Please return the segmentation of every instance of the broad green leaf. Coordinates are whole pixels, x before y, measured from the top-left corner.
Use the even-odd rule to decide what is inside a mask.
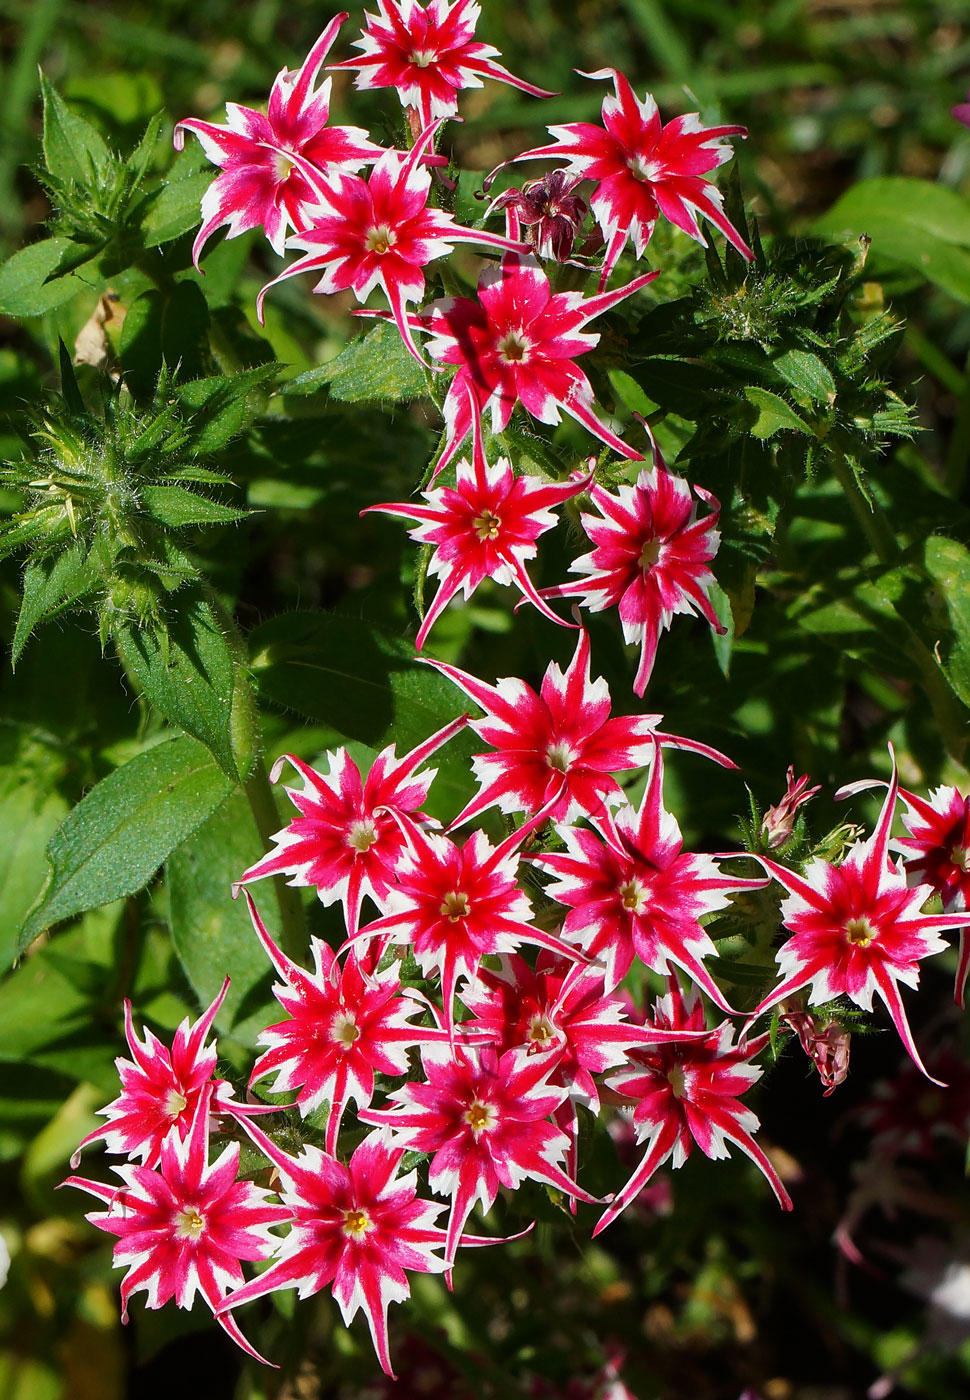
[[[608,376],[612,387],[619,400],[629,409],[647,417],[656,411],[658,406],[644,391],[640,385],[626,372],[615,369],[609,371]]]
[[[22,951],[51,924],[143,889],[173,850],[188,837],[227,796],[233,785],[202,745],[187,737],[177,737],[141,754],[97,784],[69,814],[48,844],[49,880],[41,899],[20,930],[19,946]]]
[[[46,850],[48,843],[67,813],[68,803],[54,788],[55,771],[50,764],[46,773],[24,769],[15,765],[4,770],[4,779],[0,784],[0,969],[8,966],[17,952],[17,933],[27,913],[40,894],[48,873]]]
[[[181,385],[176,391],[179,402],[192,412],[192,447],[199,453],[217,452],[250,423],[259,407],[252,402],[260,396],[254,392],[274,377],[278,368],[274,361],[239,373],[231,378],[215,376]]]
[[[139,683],[149,701],[164,716],[206,746],[230,779],[240,777],[233,745],[232,721],[236,686],[236,673],[230,646],[200,588],[192,584],[177,593],[177,613],[171,624],[145,627],[128,626],[116,629],[115,640],[124,664]]]
[[[283,388],[285,394],[309,395],[329,384],[332,397],[345,402],[357,402],[375,400],[405,401],[428,394],[424,373],[406,349],[399,333],[393,325],[381,322],[325,365],[306,372],[287,382]]]
[[[768,390],[755,386],[747,386],[744,390],[745,397],[759,411],[749,430],[756,438],[767,439],[782,430],[795,431],[804,435],[811,435],[811,429],[784,399]]]
[[[331,727],[347,739],[355,739],[377,748],[395,740],[402,753],[468,708],[463,694],[436,671],[418,661],[411,645],[358,619],[340,615],[293,613],[278,617],[257,628],[250,636],[251,665],[261,692],[266,698]]]
[[[15,667],[33,630],[39,622],[68,607],[95,587],[102,573],[90,560],[87,549],[80,541],[52,559],[29,561],[24,574],[23,597],[11,649],[11,662]]]
[[[797,394],[807,397],[815,403],[829,403],[836,393],[836,385],[832,375],[824,363],[817,355],[804,351],[792,349],[772,360],[773,367]]]
[[[176,528],[197,524],[237,522],[247,517],[250,512],[229,507],[211,500],[177,484],[144,487],[140,492],[140,501],[146,513],[164,525]]]
[[[952,631],[952,638],[943,639],[943,656],[941,668],[953,690],[965,705],[970,706],[970,553],[960,542],[936,535],[927,541],[924,552],[924,562],[928,573],[942,594]]]
[[[272,1000],[269,989],[270,965],[254,932],[244,899],[233,900],[230,886],[264,852],[251,810],[243,793],[234,793],[172,855],[166,865],[170,927],[178,958],[201,1003],[206,1005],[217,994],[227,973],[233,979],[217,1023],[250,1046],[267,1022],[267,1009]],[[261,914],[272,936],[279,937],[278,912],[270,881],[258,893]]]
[[[155,247],[174,239],[194,228],[201,222],[200,201],[217,174],[206,162],[201,170],[203,159],[198,150],[190,147],[175,158],[160,193],[153,203],[142,225],[147,247]]]
[[[41,74],[41,85],[43,100],[43,146],[46,168],[57,179],[73,182],[83,187],[89,186],[94,178],[112,164],[111,154],[99,132],[86,120],[70,109],[46,77]]]
[[[0,312],[16,318],[43,314],[61,304],[80,291],[88,290],[80,279],[72,274],[50,278],[74,245],[66,238],[54,237],[42,240],[18,251],[0,266]]]
[[[138,296],[129,308],[121,331],[120,352],[126,383],[139,398],[152,397],[163,362],[187,375],[201,372],[207,349],[208,311],[200,288],[194,282],[181,282],[169,293],[152,288]]]

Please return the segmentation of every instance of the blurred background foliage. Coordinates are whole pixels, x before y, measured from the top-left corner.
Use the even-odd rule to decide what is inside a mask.
[[[131,1326],[119,1327],[109,1250],[82,1221],[83,1204],[53,1194],[73,1147],[114,1092],[123,996],[161,1035],[215,992],[223,956],[235,978],[220,1037],[224,1074],[244,1074],[267,1007],[269,979],[226,885],[261,849],[252,816],[236,793],[169,859],[165,881],[67,922],[0,985],[0,1231],[12,1261],[0,1298],[0,1395],[5,1400],[147,1400],[164,1393],[228,1397],[585,1395],[611,1346],[627,1354],[622,1376],[639,1399],[733,1400],[749,1384],[767,1400],[855,1400],[879,1373],[898,1373],[904,1394],[962,1400],[969,1374],[970,1233],[960,1143],[936,1138],[936,1156],[876,1184],[860,1179],[867,1141],[857,1111],[895,1052],[881,1035],[857,1040],[851,1081],[826,1102],[790,1052],[768,1077],[758,1110],[799,1209],[782,1227],[753,1167],[694,1160],[595,1247],[543,1199],[515,1197],[501,1228],[539,1212],[536,1237],[458,1269],[453,1300],[435,1280],[418,1279],[414,1304],[391,1321],[401,1384],[377,1383],[366,1337],[336,1325],[329,1301],[266,1308],[264,1348],[286,1360],[282,1378],[251,1374],[205,1314],[135,1310]],[[680,620],[662,646],[648,701],[675,730],[727,748],[762,807],[780,797],[788,763],[826,785],[810,819],[817,834],[867,812],[829,804],[839,783],[887,769],[886,739],[894,738],[908,787],[964,779],[963,554],[926,560],[923,545],[941,530],[966,542],[970,443],[970,219],[970,133],[949,116],[970,76],[970,26],[964,0],[486,0],[479,31],[513,71],[563,95],[544,106],[493,85],[467,95],[450,138],[460,168],[459,207],[474,216],[478,175],[540,136],[543,123],[596,118],[603,90],[573,72],[619,66],[664,109],[748,126],[737,156],[742,194],[765,236],[812,261],[818,233],[860,257],[858,234],[874,238],[846,315],[857,331],[889,306],[901,322],[876,359],[887,388],[915,407],[920,433],[868,461],[869,486],[896,533],[900,569],[871,549],[844,483],[824,469],[812,476],[798,431],[729,440],[721,417],[704,437],[705,394],[736,395],[744,379],[728,354],[710,356],[702,383],[665,379],[653,357],[685,343],[664,307],[686,296],[694,328],[708,317],[719,346],[738,340],[701,251],[659,228],[649,254],[664,273],[639,306],[641,322],[617,320],[617,371],[596,385],[622,418],[646,396],[665,448],[728,504],[746,452],[789,485],[763,494],[770,530],[732,517],[737,549],[718,562],[733,633],[714,649],[704,626]],[[231,536],[194,529],[193,553],[248,637],[268,759],[289,750],[310,758],[343,741],[362,759],[393,737],[408,745],[433,727],[407,719],[411,701],[442,721],[461,707],[446,687],[400,678],[399,638],[414,636],[414,553],[395,523],[358,515],[363,506],[409,495],[435,445],[437,417],[425,404],[357,402],[353,367],[312,378],[356,330],[346,298],[311,298],[292,281],[269,299],[265,332],[253,320],[254,293],[280,263],[252,236],[210,249],[200,282],[184,235],[165,246],[164,267],[179,296],[178,357],[187,376],[281,361],[290,391],[249,401],[246,430],[212,455],[236,485],[230,501],[258,511]],[[51,210],[38,179],[40,106],[37,66],[118,151],[133,150],[151,116],[220,118],[227,100],[259,105],[280,67],[297,65],[332,12],[301,0],[154,0],[153,4],[0,0],[0,255],[40,239]],[[6,967],[46,875],[46,841],[88,788],[159,740],[159,717],[134,695],[88,618],[52,624],[0,678],[0,942]],[[135,393],[147,402],[167,348],[162,327],[124,331],[122,317],[152,286],[142,269],[90,278],[46,314],[0,316],[0,457],[18,456],[20,410],[57,382],[57,337],[73,348],[110,287],[100,319]],[[572,640],[527,610],[512,620],[504,593],[482,588],[468,608],[444,615],[431,649],[483,676],[541,673],[548,655],[566,661]],[[742,784],[689,758],[671,763],[671,799],[690,842],[737,842]],[[335,77],[334,118],[370,128],[376,140],[400,140],[400,112],[380,94],[352,95],[349,77]],[[919,1034],[953,1038],[946,959],[926,971]],[[594,622],[595,666],[628,698],[631,661],[609,619]],[[829,1240],[837,1221],[854,1208],[870,1233],[872,1272],[850,1270]],[[466,800],[472,739],[453,744],[434,795],[445,818]],[[0,635],[11,642],[20,598],[20,567],[0,565]],[[560,580],[577,547],[578,534],[543,551],[541,584]],[[590,1188],[609,1190],[609,1153],[593,1139]],[[339,659],[352,644],[364,690],[346,689]],[[308,907],[313,931],[339,937],[334,911]],[[955,1312],[939,1302],[945,1269],[964,1289]],[[942,1273],[922,1264],[936,1235],[948,1241]],[[916,586],[911,562],[938,574],[936,593]],[[156,175],[169,169],[167,138],[153,156]],[[557,440],[567,452],[584,440],[567,425]],[[947,673],[925,660],[943,638]]]

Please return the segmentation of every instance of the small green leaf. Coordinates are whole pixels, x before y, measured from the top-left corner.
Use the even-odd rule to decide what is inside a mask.
[[[796,393],[806,397],[816,403],[829,403],[837,392],[834,378],[820,357],[809,352],[793,349],[776,357],[772,362],[774,368]]]
[[[197,524],[237,522],[247,517],[252,512],[232,508],[213,501],[177,484],[143,487],[140,493],[141,504],[147,514],[163,525],[178,528]]]
[[[747,386],[744,390],[745,397],[759,411],[749,430],[753,436],[762,439],[770,438],[777,432],[785,430],[795,431],[804,435],[811,435],[811,429],[785,400],[772,392],[756,386]]]
[[[125,666],[137,680],[151,704],[168,719],[206,746],[229,777],[237,780],[239,775],[232,739],[232,720],[236,674],[230,647],[200,587],[191,584],[178,592],[178,611],[172,623],[141,627],[126,625],[116,628],[115,641]]]
[[[231,377],[213,376],[183,384],[176,391],[179,403],[191,411],[191,448],[200,453],[210,453],[218,451],[251,422],[259,406],[257,390],[275,377],[279,367],[274,361],[241,372]]]
[[[16,952],[17,932],[44,885],[48,871],[45,853],[49,840],[66,815],[68,804],[51,785],[38,786],[37,776],[18,767],[7,770],[7,778],[0,786],[0,968],[8,967]]]
[[[90,558],[84,545],[78,541],[53,559],[29,561],[24,574],[23,597],[11,649],[11,662],[15,667],[32,632],[39,622],[69,607],[96,587],[101,577],[101,572]]]
[[[203,158],[197,150],[190,147],[176,157],[159,195],[154,201],[142,225],[147,247],[155,247],[175,239],[197,226],[201,221],[201,199],[216,175],[207,163],[200,169]]]
[[[43,99],[43,146],[46,168],[56,179],[73,182],[83,188],[91,185],[93,180],[113,163],[111,154],[101,135],[88,121],[72,111],[42,73],[41,84]]]
[[[405,401],[428,394],[424,373],[408,352],[399,333],[393,325],[382,322],[349,346],[334,359],[319,368],[308,371],[287,382],[283,387],[283,393],[305,395],[310,394],[329,384],[332,397],[345,402],[358,402],[376,400]]]
[[[640,413],[644,418],[657,411],[658,406],[632,377],[624,371],[613,369],[608,374],[611,385],[617,397],[628,409]]]
[[[72,274],[50,277],[74,246],[70,239],[54,237],[39,241],[15,253],[0,266],[0,312],[15,318],[40,315],[58,306],[80,291],[89,290],[81,280]]]
[[[187,737],[177,737],[137,756],[96,785],[69,814],[49,843],[46,854],[52,869],[40,902],[26,919],[18,939],[22,951],[43,931],[58,921],[142,890],[171,852],[211,814],[230,792],[232,784],[202,745]]]

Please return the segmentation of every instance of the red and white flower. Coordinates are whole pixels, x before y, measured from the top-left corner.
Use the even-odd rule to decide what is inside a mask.
[[[760,1077],[762,1070],[750,1062],[770,1042],[768,1033],[736,1047],[730,1023],[724,1022],[706,1036],[629,1052],[632,1067],[607,1078],[607,1084],[635,1104],[633,1119],[638,1141],[647,1143],[647,1152],[629,1180],[604,1213],[593,1233],[601,1233],[635,1198],[657,1170],[669,1158],[675,1168],[682,1166],[696,1143],[710,1159],[730,1156],[728,1143],[737,1145],[763,1172],[783,1209],[792,1209],[792,1203],[775,1170],[752,1136],[760,1124],[755,1114],[738,1100]],[[706,1028],[699,990],[693,989],[685,999],[674,974],[669,977],[667,994],[658,999],[648,1026],[678,1031],[702,1031]]]
[[[754,1009],[753,1019],[810,983],[809,1005],[825,1004],[843,995],[868,1012],[876,994],[884,1001],[905,1047],[919,1070],[926,1073],[915,1046],[898,985],[918,986],[920,959],[944,950],[946,943],[939,935],[945,929],[963,927],[965,914],[920,914],[933,889],[927,883],[908,889],[905,872],[889,857],[889,839],[898,792],[898,778],[893,757],[893,774],[875,830],[866,842],[856,842],[839,867],[815,857],[800,876],[764,856],[755,856],[764,867],[789,893],[781,908],[783,926],[793,934],[776,954],[783,981]]]
[[[162,1143],[159,1169],[129,1165],[112,1168],[124,1181],[123,1188],[71,1176],[62,1184],[81,1188],[105,1203],[108,1209],[85,1216],[97,1228],[119,1237],[114,1249],[114,1265],[129,1267],[121,1286],[122,1320],[126,1322],[129,1297],[144,1290],[148,1309],[157,1309],[173,1298],[179,1308],[190,1308],[198,1292],[215,1313],[228,1290],[244,1283],[240,1261],[266,1260],[280,1242],[270,1229],[291,1219],[290,1209],[270,1202],[268,1192],[247,1181],[237,1181],[240,1145],[231,1142],[210,1166],[208,1119],[213,1086],[208,1086],[198,1098],[187,1135],[170,1134]],[[268,1364],[245,1339],[233,1319],[219,1315],[218,1320],[235,1342],[254,1358]]]
[[[587,577],[543,592],[545,597],[574,597],[592,613],[617,606],[626,642],[640,643],[641,654],[633,691],[642,697],[651,675],[661,632],[670,626],[674,614],[702,614],[719,634],[724,631],[708,595],[715,580],[708,566],[719,548],[719,502],[701,486],[694,484],[694,493],[712,512],[698,521],[689,483],[670,472],[654,443],[654,467],[641,473],[634,486],[620,486],[615,494],[595,484],[589,494],[600,515],[583,512],[580,521],[596,548],[575,560],[569,571]]]
[[[397,758],[395,744],[379,752],[365,781],[345,748],[328,753],[329,773],[324,776],[293,755],[284,755],[273,767],[271,779],[277,782],[284,763],[289,762],[303,778],[303,790],[285,789],[301,815],[271,838],[278,847],[251,866],[236,883],[240,886],[274,874],[290,874],[290,885],[315,887],[323,905],[342,901],[348,930],[353,934],[359,925],[362,900],[366,894],[382,909],[406,844],[393,813],[413,815],[426,822],[419,810],[437,770],[431,769],[415,777],[415,770],[465,725],[464,715],[441,729],[408,754]]]
[[[408,1048],[441,1037],[440,1030],[411,1025],[408,1018],[426,1010],[425,1004],[403,993],[397,966],[378,972],[351,950],[342,968],[332,950],[319,938],[310,938],[315,970],[310,972],[289,960],[270,937],[247,890],[246,898],[256,933],[282,981],[272,991],[291,1019],[268,1026],[257,1038],[266,1048],[252,1069],[251,1085],[275,1071],[271,1093],[298,1090],[297,1103],[304,1116],[327,1101],[329,1105],[325,1143],[327,1153],[335,1153],[343,1113],[351,1099],[361,1108],[372,1103],[375,1073],[396,1077],[408,1072]]]
[[[582,122],[548,127],[556,142],[516,155],[515,161],[540,158],[564,158],[569,174],[598,182],[589,203],[607,244],[600,285],[604,286],[628,240],[632,239],[637,257],[642,257],[660,214],[697,241],[705,242],[697,218],[708,218],[748,261],[754,255],[724,214],[720,190],[703,175],[730,159],[733,153],[724,138],[748,134],[741,126],[703,127],[697,114],[686,114],[663,125],[654,99],[648,93],[641,103],[624,74],[608,67],[582,76],[613,81],[615,93],[605,96],[602,106],[603,126]]]
[[[222,1302],[220,1319],[237,1306],[281,1289],[296,1288],[302,1300],[330,1286],[347,1326],[359,1310],[364,1312],[380,1364],[387,1375],[393,1375],[388,1347],[387,1310],[390,1303],[405,1301],[411,1294],[406,1272],[441,1273],[447,1267],[435,1251],[445,1243],[445,1234],[433,1223],[445,1207],[417,1198],[415,1172],[397,1176],[404,1150],[389,1147],[386,1133],[372,1133],[358,1146],[347,1166],[314,1146],[305,1145],[298,1157],[292,1157],[248,1122],[245,1130],[278,1170],[283,1186],[281,1196],[294,1223],[271,1267]]]
[[[500,1185],[515,1190],[526,1178],[544,1182],[574,1198],[595,1203],[595,1199],[568,1177],[560,1164],[568,1148],[568,1138],[547,1120],[565,1098],[566,1091],[547,1082],[557,1056],[533,1055],[525,1048],[513,1049],[499,1056],[494,1046],[448,1048],[443,1045],[422,1049],[422,1062],[428,1083],[407,1083],[389,1096],[396,1106],[388,1110],[365,1110],[361,1115],[362,1121],[391,1126],[396,1146],[433,1155],[427,1178],[432,1189],[453,1199],[447,1234],[446,1259],[451,1267],[464,1225],[477,1199],[485,1213],[493,1206]]]
[[[964,911],[970,909],[970,799],[963,797],[955,787],[941,787],[929,794],[929,801],[903,789],[900,794],[908,809],[902,820],[909,833],[909,837],[897,839],[894,844],[904,852],[904,868],[910,880],[928,885],[941,895],[945,911]],[[954,992],[956,1003],[963,1008],[967,978],[970,971],[970,929],[963,927],[960,932],[959,953]]]
[[[361,56],[328,66],[356,71],[355,86],[359,91],[390,87],[397,92],[403,106],[417,109],[422,127],[435,118],[453,117],[457,111],[457,92],[470,88],[480,88],[484,77],[508,84],[539,98],[555,95],[513,76],[505,67],[495,61],[500,51],[473,38],[481,8],[477,0],[431,0],[424,7],[413,0],[377,0],[378,14],[366,13],[367,28],[353,46],[361,49]]]
[[[664,761],[658,747],[639,812],[628,804],[598,823],[605,840],[589,829],[562,828],[567,853],[531,857],[538,866],[561,877],[546,889],[549,896],[571,907],[561,934],[604,968],[607,991],[619,985],[637,956],[653,972],[668,973],[677,965],[725,1012],[734,1013],[704,965],[703,958],[716,955],[716,947],[700,923],[701,917],[727,906],[731,894],[765,886],[765,879],[745,879],[723,873],[715,856],[684,854],[679,824],[663,804]]]
[[[196,267],[205,243],[220,226],[227,225],[229,239],[261,225],[275,253],[283,254],[287,229],[304,229],[308,209],[317,202],[324,177],[331,178],[336,172],[356,170],[379,159],[381,151],[359,127],[328,127],[331,78],[314,85],[341,24],[349,17],[346,12],[334,16],[299,70],[281,70],[273,85],[266,114],[234,103],[227,103],[227,127],[192,118],[177,123],[174,135],[176,149],[182,149],[186,130],[196,134],[208,159],[224,171],[209,187],[202,201],[202,224],[192,248]]]
[[[568,823],[583,815],[601,817],[609,804],[622,800],[622,790],[612,774],[648,765],[657,743],[700,753],[729,768],[736,765],[711,747],[657,731],[661,715],[611,717],[611,696],[603,677],[591,682],[589,634],[581,628],[574,657],[564,674],[555,662],[547,668],[539,694],[519,678],[503,678],[493,687],[447,663],[428,660],[487,712],[482,719],[470,721],[470,728],[494,748],[494,752],[474,756],[473,767],[482,789],[453,822],[457,827],[496,805],[503,813],[537,813],[548,806],[550,819]]]
[[[351,288],[361,304],[378,285],[385,291],[396,324],[413,358],[425,363],[414,342],[406,305],[422,300],[425,290],[424,268],[430,261],[452,253],[454,243],[473,243],[505,249],[521,249],[519,241],[459,226],[450,214],[427,206],[432,174],[420,164],[438,123],[426,127],[408,154],[385,150],[366,181],[358,175],[334,171],[320,187],[302,229],[286,241],[288,247],[305,250],[305,255],[262,289],[257,300],[257,311],[261,318],[263,300],[269,288],[305,272],[321,274],[313,291],[330,294]]]

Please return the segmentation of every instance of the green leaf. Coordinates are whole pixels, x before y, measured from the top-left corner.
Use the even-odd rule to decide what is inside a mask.
[[[925,543],[924,560],[927,571],[943,597],[952,631],[952,637],[943,641],[941,667],[951,687],[962,702],[970,708],[970,552],[961,544],[954,540],[941,537],[932,537]]]
[[[773,367],[797,394],[808,398],[814,403],[829,403],[837,392],[834,378],[824,363],[817,355],[804,351],[793,349],[778,356],[772,361]]]
[[[179,591],[177,614],[171,623],[150,627],[122,626],[115,631],[115,641],[124,664],[139,683],[151,704],[164,716],[206,746],[230,779],[240,778],[233,743],[232,723],[236,684],[236,671],[230,647],[200,586],[192,584]]]
[[[11,649],[11,663],[15,667],[32,632],[39,622],[70,606],[97,586],[102,572],[91,560],[84,545],[78,541],[52,560],[29,560],[24,574],[23,597]]]
[[[826,214],[811,226],[814,232],[837,241],[865,235],[872,239],[872,253],[909,267],[965,303],[970,303],[970,202],[954,190],[931,181],[898,176],[889,176],[860,181],[849,189]]]
[[[340,615],[293,613],[276,618],[255,629],[250,638],[251,663],[261,693],[267,698],[332,728],[345,738],[380,747],[394,740],[403,752],[467,709],[462,693],[432,668],[418,662],[411,645],[358,619]]]
[[[21,952],[51,924],[143,889],[173,850],[188,837],[227,796],[233,785],[203,746],[186,737],[177,737],[137,756],[96,785],[69,814],[46,848],[51,873],[40,903],[26,919],[18,938]]]
[[[640,413],[644,418],[657,411],[658,406],[632,377],[624,371],[613,369],[608,372],[608,378],[617,397],[628,409]]]
[[[257,389],[275,377],[279,367],[275,361],[240,372],[232,377],[213,376],[181,385],[175,390],[179,403],[191,411],[192,449],[200,453],[210,453],[218,451],[251,422],[259,407]]]
[[[229,888],[264,852],[251,810],[243,793],[232,794],[189,839],[174,852],[166,865],[171,933],[178,957],[193,989],[204,1005],[214,998],[227,974],[233,979],[217,1023],[250,1046],[266,1023],[266,1010],[272,1000],[268,985],[270,973],[268,961],[257,939],[243,898],[233,901]],[[269,897],[260,901],[262,916],[272,936],[279,937],[277,901]]]
[[[68,804],[53,788],[52,782],[44,783],[37,781],[42,775],[25,772],[21,765],[6,769],[5,780],[0,786],[0,967],[8,966],[17,952],[17,932],[44,885],[48,870],[45,852],[52,835],[66,815]]]
[[[207,163],[200,170],[201,154],[191,146],[175,158],[168,176],[142,224],[146,247],[155,247],[179,237],[201,223],[201,199],[216,175]]]
[[[40,74],[43,99],[43,146],[46,169],[57,179],[76,183],[82,187],[90,186],[97,176],[113,163],[111,153],[99,132],[86,120],[70,109],[44,75]]]
[[[378,400],[405,401],[428,394],[424,373],[405,347],[401,336],[392,324],[381,322],[360,339],[352,343],[334,359],[320,367],[297,376],[283,386],[284,394],[310,395],[329,383],[332,396],[344,402],[356,402]]]
[[[139,295],[129,308],[121,331],[120,354],[126,384],[138,398],[149,399],[153,395],[163,362],[188,376],[200,373],[207,350],[208,311],[200,288],[194,282],[181,282],[169,293],[153,288]]]
[[[754,436],[761,439],[768,439],[778,432],[784,430],[795,431],[804,435],[811,435],[811,429],[784,399],[768,390],[755,386],[747,386],[744,390],[745,397],[759,411],[749,430]]]
[[[141,503],[146,513],[163,525],[175,528],[199,524],[236,522],[247,517],[252,512],[232,508],[213,501],[177,484],[143,487],[140,493]]]
[[[78,292],[89,289],[77,276],[50,277],[74,246],[68,238],[55,237],[42,240],[18,251],[0,266],[0,312],[15,318],[40,315],[60,305]]]

